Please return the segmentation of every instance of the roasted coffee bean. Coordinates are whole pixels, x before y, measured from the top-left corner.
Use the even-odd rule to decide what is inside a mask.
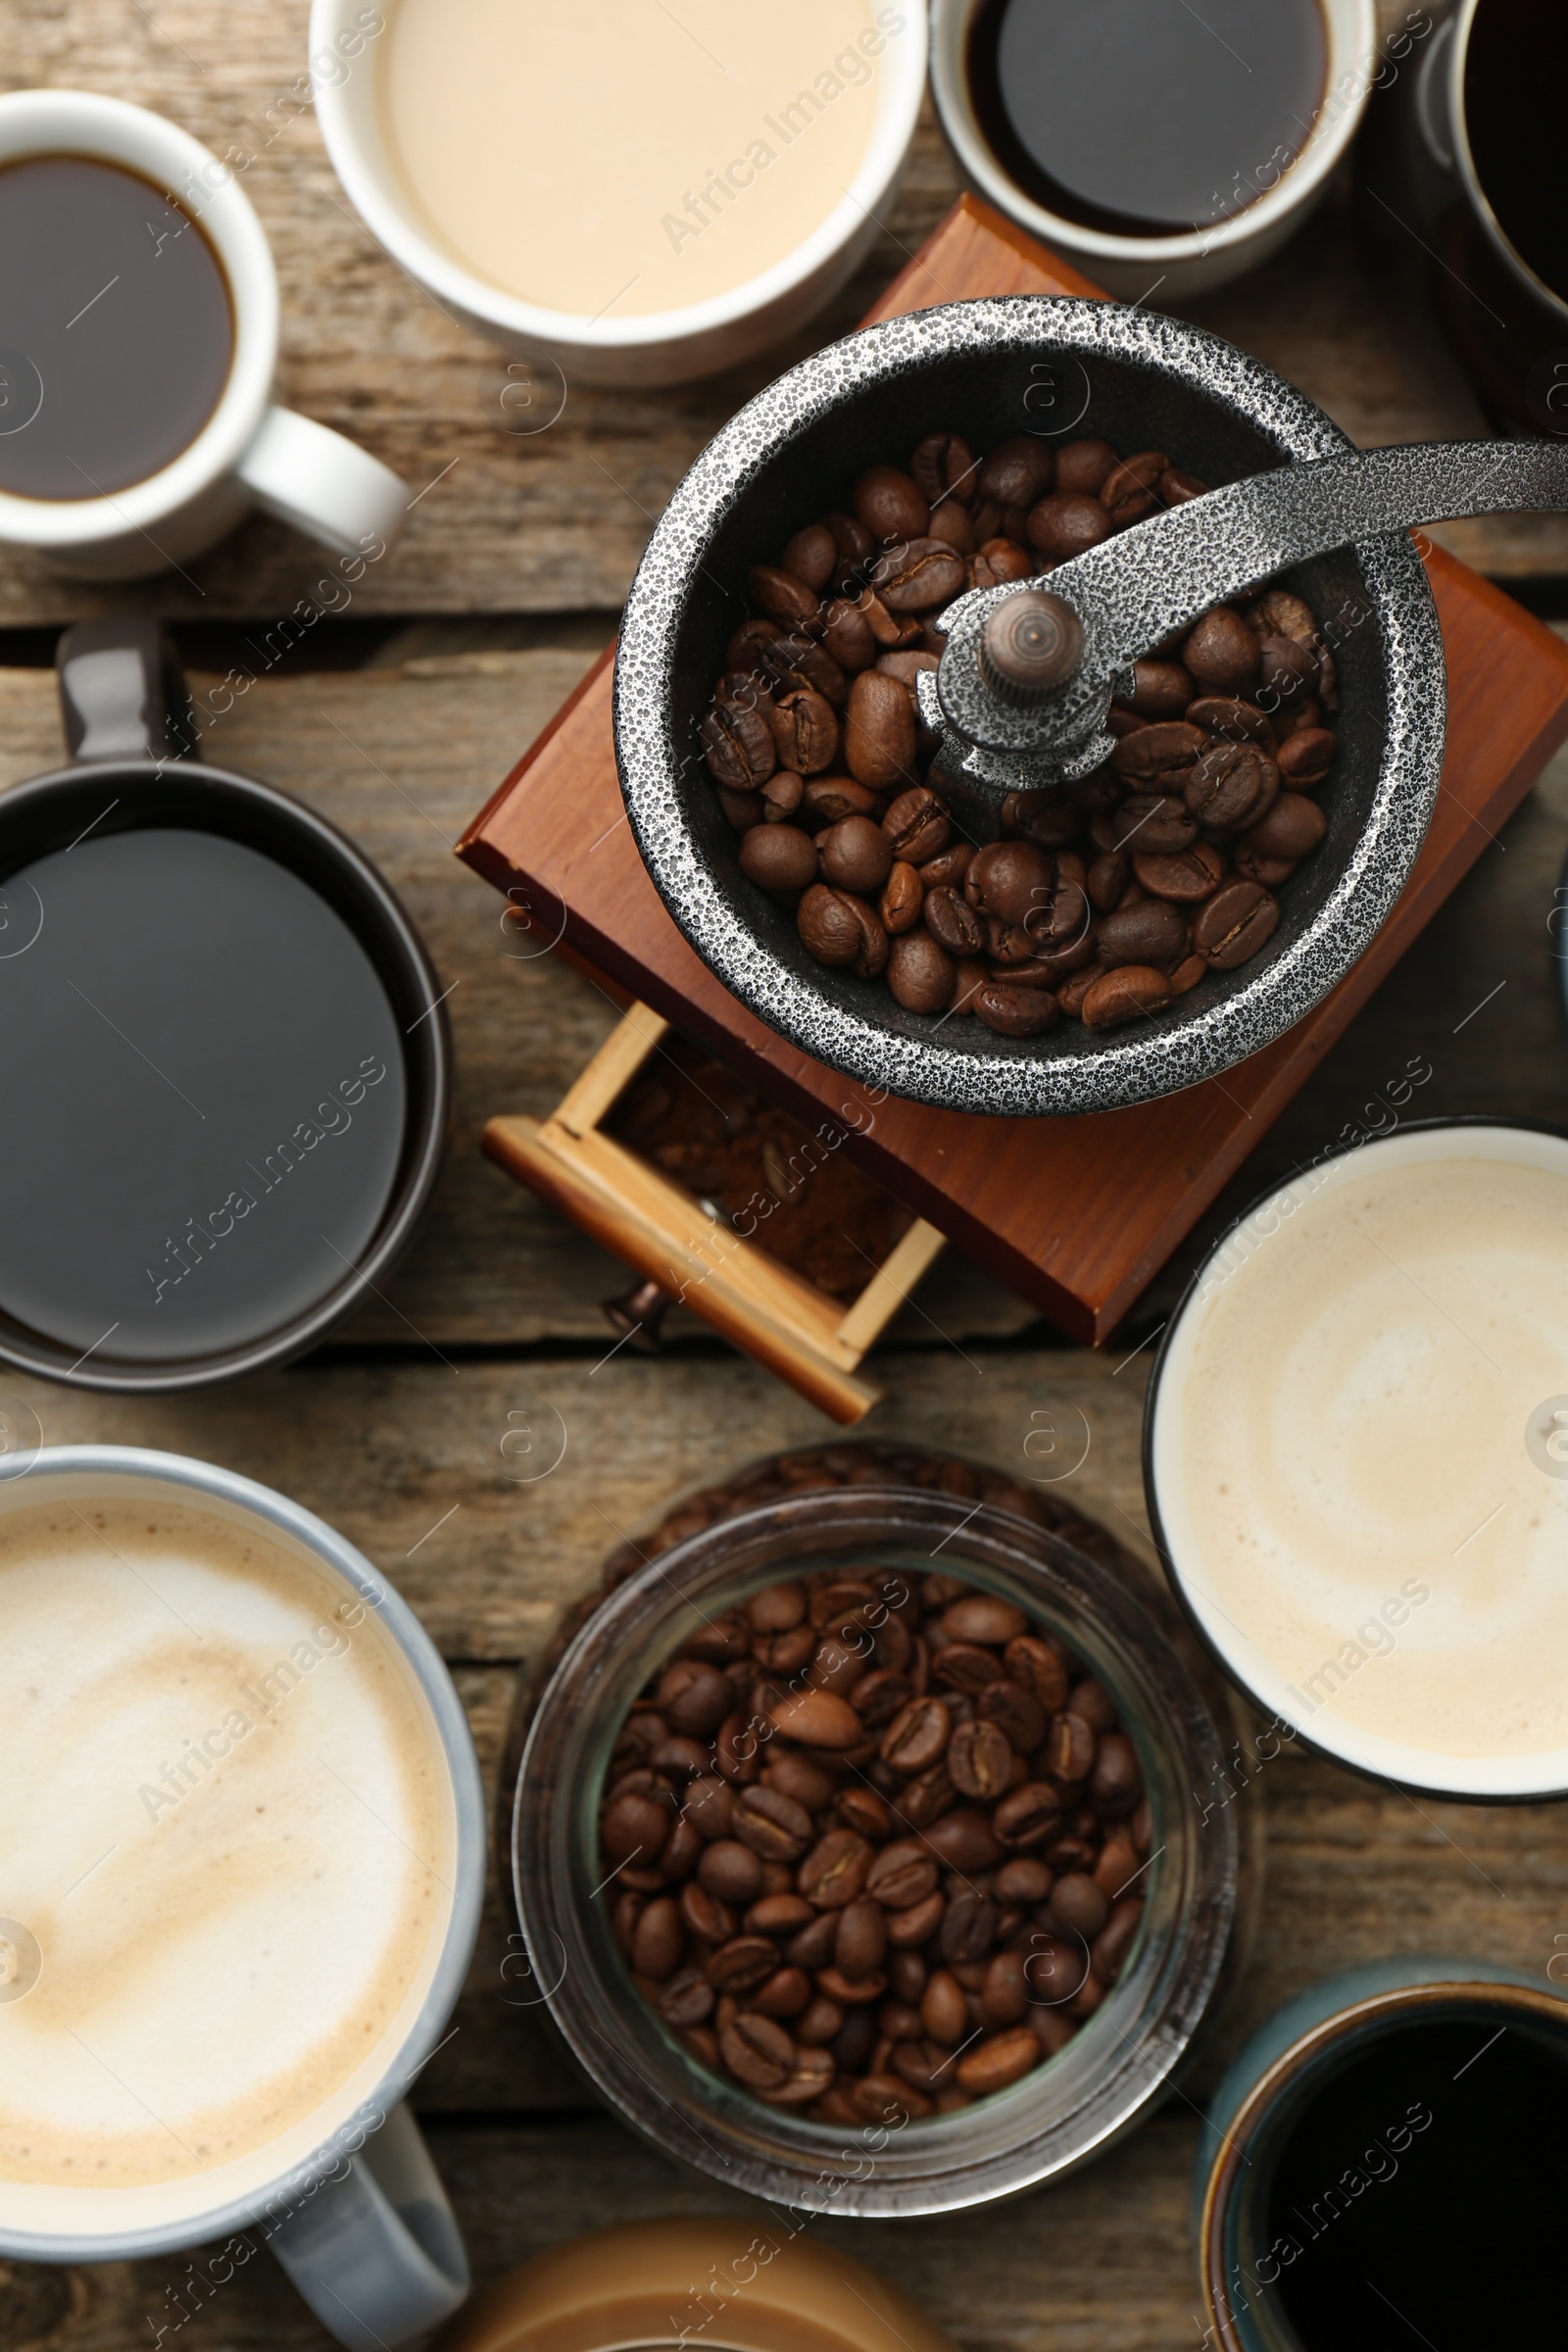
[[[917,1774],[927,1771],[945,1755],[952,1736],[952,1717],[948,1704],[935,1695],[913,1699],[899,1712],[882,1737],[879,1751],[884,1761],[903,1773]]]
[[[1003,1858],[1003,1849],[984,1812],[966,1807],[946,1812],[921,1832],[924,1843],[943,1866],[968,1874],[989,1869]]]
[[[1184,781],[1183,771],[1169,771],[1163,780],[1175,789],[1168,792],[1142,792],[1131,795],[1114,814],[1092,819],[1092,836],[1105,848],[1126,851],[1133,855],[1174,855],[1191,847],[1198,837],[1198,821],[1175,794]]]
[[[1030,435],[1022,432],[999,443],[983,460],[975,476],[977,497],[1003,507],[1027,510],[1051,487],[1055,465],[1050,446]]]
[[[1278,890],[1295,873],[1297,860],[1270,855],[1244,835],[1228,847],[1234,871],[1242,878],[1253,882],[1270,891]]]
[[[843,566],[858,566],[868,563],[875,553],[876,543],[868,529],[856,515],[836,509],[823,516],[823,524],[831,533]]]
[[[930,612],[963,592],[966,578],[963,558],[945,541],[928,535],[904,542],[880,558],[872,568],[871,580],[884,607],[898,614]]]
[[[925,928],[938,945],[953,956],[979,956],[986,947],[986,933],[981,919],[961,893],[952,886],[941,886],[926,893],[923,910]]]
[[[776,2089],[790,2078],[797,2057],[793,2039],[775,2020],[747,2010],[719,2033],[719,2045],[726,2066],[737,2079],[750,2087],[764,2090]]]
[[[891,939],[887,970],[890,989],[898,1004],[917,1013],[938,1013],[947,1010],[952,1004],[956,966],[954,957],[928,930],[918,930]]]
[[[893,867],[892,849],[880,825],[867,815],[852,815],[839,820],[817,837],[816,848],[823,881],[835,887],[861,895],[881,890]]]
[[[1080,1013],[1087,1027],[1095,1029],[1113,1026],[1158,1012],[1172,1002],[1173,992],[1167,975],[1149,965],[1125,965],[1104,973],[1084,991]]]
[[[996,1676],[998,1660],[993,1649],[950,1637],[934,1654],[932,1664],[933,1678],[965,1696],[975,1699]]]
[[[931,508],[941,501],[950,498],[966,503],[974,496],[978,464],[968,445],[956,434],[935,431],[924,435],[911,454],[909,472]]]
[[[1114,527],[1109,514],[1097,497],[1058,492],[1042,498],[1027,514],[1026,530],[1030,544],[1052,561],[1066,561],[1102,542],[1111,535]]]
[[[880,1902],[862,1893],[840,1911],[835,1942],[835,1966],[841,1976],[858,1984],[881,1970],[887,1944],[886,1914]]]
[[[791,1678],[807,1665],[815,1654],[816,1638],[814,1629],[808,1626],[796,1626],[784,1632],[757,1636],[754,1640],[754,1658],[766,1675],[776,1678]]]
[[[1018,1755],[1029,1755],[1041,1743],[1046,1732],[1046,1712],[1031,1688],[1004,1677],[987,1686],[980,1694],[978,1705],[981,1718],[999,1726]]]
[[[857,1979],[848,1978],[836,1964],[825,1967],[818,1972],[817,1981],[820,1988],[831,1998],[847,2007],[867,2005],[880,2001],[886,1989],[886,1977],[882,1971]],[[835,1915],[835,1936],[837,1930],[837,1915]]]
[[[829,1829],[803,1860],[795,1876],[800,1892],[820,1909],[839,1909],[857,1898],[866,1883],[876,1850],[867,1838],[847,1826]]]
[[[1045,1751],[1047,1769],[1054,1783],[1070,1785],[1086,1781],[1093,1767],[1096,1751],[1096,1734],[1088,1723],[1069,1708],[1061,1711],[1053,1719]]]
[[[1267,633],[1258,638],[1259,667],[1259,692],[1267,708],[1287,710],[1296,699],[1304,697],[1316,683],[1318,671],[1317,657],[1312,647],[1289,636]]]
[[[672,2030],[689,2029],[701,2025],[712,2014],[716,1997],[713,1986],[703,1973],[696,1969],[686,1969],[671,1977],[662,1985],[658,1996],[660,2013]]]
[[[790,628],[798,628],[815,622],[819,608],[819,596],[795,572],[771,564],[754,567],[748,578],[748,596],[767,616]]]
[[[1113,1904],[1107,1923],[1092,1945],[1090,1958],[1094,1976],[1103,1984],[1113,1984],[1118,1977],[1140,1930],[1144,1906],[1141,1898],[1129,1896]]]
[[[733,1906],[754,1902],[760,1891],[762,1880],[761,1859],[753,1849],[734,1838],[722,1838],[706,1847],[698,1864],[698,1878],[702,1886],[722,1904]]]
[[[980,1997],[982,2010],[987,2021],[994,2026],[1006,2026],[1018,2023],[1025,2017],[1030,2003],[1030,1988],[1025,1974],[1025,1954],[1014,1948],[997,1952],[990,1960]]]
[[[1001,1597],[978,1592],[970,1592],[955,1601],[944,1610],[941,1620],[942,1633],[953,1642],[1001,1646],[1027,1634],[1027,1620],[1020,1609]]]
[[[1184,852],[1166,856],[1135,855],[1132,860],[1132,871],[1140,887],[1151,895],[1180,906],[1197,905],[1211,895],[1225,877],[1226,864],[1218,850],[1201,840]]]
[[[1135,455],[1113,466],[1105,477],[1097,494],[1109,513],[1115,527],[1122,529],[1153,513],[1160,503],[1157,494],[1158,484],[1168,470],[1168,461],[1162,453],[1143,452]]]
[[[680,1918],[689,1934],[706,1943],[716,1944],[727,1940],[736,1934],[737,1922],[735,1914],[728,1904],[718,1899],[701,1882],[689,1882],[682,1889],[679,1901]],[[645,1969],[644,1973],[659,1974]]]
[[[841,597],[833,600],[823,611],[821,643],[824,650],[844,672],[853,674],[872,665],[879,650],[865,615],[855,603]]]
[[[811,779],[804,785],[800,813],[803,824],[831,825],[850,815],[873,813],[878,806],[878,795],[849,776],[831,776]]]
[[[808,1755],[786,1748],[784,1741],[780,1740],[769,1742],[768,1759],[761,1776],[762,1785],[777,1789],[814,1814],[830,1804],[837,1788],[837,1776]]]
[[[1194,699],[1194,684],[1190,674],[1179,662],[1145,658],[1134,664],[1134,691],[1128,708],[1145,721],[1179,720],[1188,715],[1188,707]]]
[[[864,1734],[860,1720],[848,1700],[826,1690],[810,1689],[790,1692],[772,1707],[770,1719],[777,1734],[811,1748],[839,1751],[858,1745]]]
[[[917,869],[906,861],[892,861],[891,845],[887,845],[889,870],[878,905],[879,917],[892,938],[912,930],[920,922],[926,888]],[[891,968],[888,981],[897,996],[899,985]]]
[[[1118,740],[1111,756],[1111,765],[1115,773],[1133,785],[1152,785],[1168,771],[1188,769],[1209,747],[1203,731],[1180,718],[1142,727]]]
[[[685,1791],[684,1815],[706,1842],[728,1837],[734,1802],[734,1788],[725,1780],[707,1775],[693,1781]]]
[[[1175,507],[1189,502],[1195,498],[1207,495],[1210,485],[1193,473],[1171,468],[1161,478],[1158,488],[1160,502],[1167,507]]]
[[[1004,1731],[995,1722],[976,1720],[959,1725],[953,1735],[947,1757],[948,1771],[956,1788],[964,1795],[988,1804],[997,1802],[1009,1788],[1013,1750]]]
[[[811,1904],[803,1896],[795,1893],[767,1893],[749,1907],[742,1923],[747,1934],[790,1937],[813,1923],[816,1915]]]
[[[818,641],[798,631],[766,641],[759,651],[764,672],[774,683],[775,693],[797,688],[812,688],[837,709],[843,705],[848,693],[848,681],[843,670]]]
[[[899,682],[874,669],[860,671],[851,687],[844,735],[845,760],[854,778],[874,790],[914,783],[915,723],[907,692]]]
[[[1165,972],[1188,952],[1188,924],[1174,906],[1162,899],[1151,898],[1138,905],[1109,913],[1101,919],[1097,939],[1097,951],[1101,963],[1108,968],[1126,965],[1151,965]]]
[[[1031,913],[1045,908],[1055,883],[1054,860],[1032,842],[1017,840],[989,844],[976,851],[967,867],[963,884],[966,901],[978,913],[1011,924],[1022,924]]]
[[[1190,722],[1220,741],[1233,743],[1253,742],[1272,757],[1277,741],[1274,723],[1268,714],[1251,703],[1241,698],[1212,695],[1198,698],[1189,704],[1185,715]]]
[[[1083,1873],[1067,1873],[1057,1879],[1051,1892],[1050,1903],[1052,1918],[1060,1934],[1070,1936],[1080,1936],[1087,1941],[1099,1935],[1109,1914],[1109,1902],[1093,1878]]]
[[[939,796],[922,785],[899,794],[887,809],[882,821],[895,857],[919,867],[945,850],[951,837],[951,823]]]
[[[951,1970],[983,1960],[994,1944],[1000,1914],[996,1903],[973,1887],[961,1887],[952,1895],[936,1941],[942,1958]]]
[[[934,2041],[950,2046],[956,2045],[966,2037],[970,2030],[968,2005],[962,1987],[947,1968],[939,1967],[931,1975],[920,2002],[921,2021],[925,2032]]]
[[[861,930],[850,896],[820,884],[808,889],[798,908],[797,922],[800,936],[808,953],[818,961],[835,967],[854,963],[861,951]]]
[[[1093,1676],[1086,1676],[1072,1685],[1068,1700],[1068,1707],[1097,1733],[1106,1732],[1114,1728],[1118,1717],[1115,1703],[1105,1686]]]
[[[784,634],[777,623],[761,616],[754,616],[745,621],[729,638],[726,648],[726,670],[734,672],[749,671],[757,663],[763,646]]]
[[[1187,993],[1204,977],[1210,968],[1207,961],[1201,955],[1195,952],[1182,959],[1172,970],[1170,977],[1173,995],[1179,997]]]
[[[960,2087],[977,2095],[988,2095],[1020,2081],[1040,2062],[1042,2051],[1032,2028],[1021,2026],[986,2036],[957,2061],[956,2071]]]
[[[742,872],[764,891],[790,897],[809,887],[816,879],[818,864],[816,845],[809,836],[791,825],[762,823],[755,827],[743,837],[738,855]]]
[[[624,1867],[639,1859],[646,1864],[661,1851],[668,1829],[668,1813],[650,1797],[628,1791],[612,1799],[601,1823],[601,1838],[607,1860],[616,1867]]]
[[[710,1954],[706,1964],[706,1972],[717,1990],[739,1996],[748,1993],[772,1974],[778,1963],[777,1948],[769,1937],[739,1936],[731,1938]]]
[[[1102,1736],[1088,1788],[1090,1801],[1101,1816],[1107,1819],[1130,1815],[1143,1793],[1142,1776],[1132,1744],[1123,1734],[1111,1732]]]
[[[680,1908],[670,1896],[660,1896],[649,1903],[638,1921],[633,1942],[632,1964],[637,1973],[660,1983],[672,1974],[684,1956],[686,1937]]]
[[[794,2035],[798,2045],[815,2047],[830,2043],[842,2030],[845,2022],[845,2010],[817,1992],[794,2024]]]
[[[1030,1690],[1049,1716],[1064,1704],[1069,1684],[1066,1658],[1059,1645],[1037,1635],[1021,1634],[1006,1642],[1004,1661],[1009,1678]]]
[[[775,2020],[794,2021],[808,2007],[813,1995],[812,1982],[806,1972],[798,1968],[786,1967],[777,1970],[750,1994],[748,2005],[751,2010]]]
[[[829,1909],[821,1912],[811,1924],[796,1931],[783,1947],[786,1962],[810,1970],[817,1970],[827,1965],[831,1959],[836,1932],[836,1911]]]
[[[659,1688],[659,1708],[673,1731],[684,1735],[707,1736],[712,1733],[734,1706],[734,1688],[726,1676],[715,1667],[699,1659],[678,1660],[664,1673]]]
[[[1271,936],[1279,920],[1279,903],[1258,883],[1240,878],[1226,884],[1199,912],[1194,924],[1194,945],[1212,967],[1222,970],[1235,968],[1255,954]]]
[[[1327,820],[1320,805],[1298,792],[1290,792],[1276,801],[1261,821],[1249,827],[1246,838],[1249,847],[1268,857],[1298,860],[1319,845],[1327,832]]]
[[[793,1800],[763,1786],[747,1788],[736,1801],[732,1822],[734,1836],[765,1861],[797,1862],[806,1851],[814,1828],[810,1814]]]
[[[875,1667],[858,1682],[852,1695],[852,1703],[865,1730],[882,1732],[914,1696],[911,1677],[905,1669],[892,1667]],[[860,1791],[866,1800],[872,1802],[884,1813],[886,1809],[880,1797],[875,1797],[868,1791]]]
[[[738,790],[755,790],[768,779],[777,761],[774,736],[760,708],[743,709],[727,703],[710,710],[702,722],[701,734],[706,764],[718,785]]]
[[[800,580],[818,597],[825,591],[837,568],[840,559],[834,536],[825,522],[817,521],[806,526],[791,538],[779,558],[779,567]],[[762,603],[764,612],[770,610],[763,600],[754,595],[753,601]]]
[[[964,560],[963,567],[964,585],[968,584],[968,559],[977,551],[977,544],[973,521],[967,508],[955,498],[946,498],[933,507],[930,523],[930,536],[950,546]]]
[[[778,698],[768,715],[780,764],[802,776],[815,775],[831,767],[838,754],[840,735],[839,721],[827,700],[810,687],[793,689]]]
[[[864,471],[856,483],[854,497],[855,514],[875,541],[913,540],[927,532],[930,506],[913,477],[892,466],[876,465]]]
[[[783,822],[795,814],[802,805],[805,780],[799,773],[787,770],[776,770],[773,776],[762,786],[760,794],[761,815],[765,823],[774,824]]]
[[[1062,849],[1075,838],[1082,822],[1080,809],[1058,790],[1049,789],[1036,792],[1008,794],[1003,805],[1003,829],[1005,836],[1032,843],[1047,852]]]
[[[1034,564],[1027,549],[1007,537],[992,537],[985,540],[967,564],[967,581],[970,588],[987,588],[1028,578],[1034,575]]]
[[[1081,438],[1066,444],[1058,451],[1056,459],[1056,483],[1060,490],[1087,495],[1096,495],[1118,461],[1116,450],[1105,440],[1093,438]]]
[[[1278,763],[1282,784],[1293,791],[1310,791],[1325,779],[1334,760],[1337,749],[1337,738],[1323,727],[1308,727],[1293,734],[1279,747]]]
[[[1030,1855],[1021,1855],[1002,1865],[996,1876],[993,1891],[999,1901],[1021,1908],[1041,1904],[1052,1891],[1053,1874],[1043,1862]]]
[[[986,1027],[1007,1037],[1027,1037],[1046,1033],[1056,1025],[1061,1013],[1055,998],[1047,988],[1021,988],[991,980],[975,992],[971,1009]]]
[[[906,1908],[889,1910],[889,1941],[893,1947],[924,1947],[938,1928],[946,1907],[946,1897],[937,1889],[920,1902]]]
[[[1190,810],[1204,826],[1231,832],[1255,823],[1272,806],[1280,786],[1280,772],[1274,760],[1254,743],[1215,745],[1199,759],[1186,779],[1183,796]]]
[[[1117,905],[1126,889],[1131,868],[1127,852],[1102,851],[1087,867],[1086,888],[1091,906],[1096,912],[1106,913]]]
[[[1058,1832],[1062,1820],[1060,1791],[1052,1784],[1040,1781],[1026,1781],[1004,1797],[993,1813],[992,1828],[1002,1846],[1011,1850],[1030,1850],[1043,1845]]]
[[[1259,640],[1240,614],[1226,605],[1212,607],[1184,639],[1181,659],[1201,691],[1232,695],[1250,687],[1258,676],[1260,662]]]

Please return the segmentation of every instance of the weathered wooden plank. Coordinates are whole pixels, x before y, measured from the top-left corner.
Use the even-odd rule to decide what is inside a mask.
[[[573,383],[559,422],[524,440],[500,429],[490,347],[454,323],[380,252],[343,198],[299,82],[306,66],[308,0],[165,0],[152,12],[129,0],[9,0],[0,80],[6,87],[44,82],[107,90],[167,112],[220,152],[253,157],[241,174],[275,244],[285,306],[280,393],[309,414],[359,436],[423,493],[405,545],[352,591],[356,613],[618,608],[653,519],[714,427],[783,366],[850,329],[956,195],[960,180],[928,110],[901,193],[866,264],[817,322],[749,369],[672,391],[604,392]],[[1366,271],[1342,191],[1286,252],[1241,285],[1189,310],[1293,376],[1361,442],[1481,429],[1475,402],[1440,342],[1401,318]],[[255,520],[190,570],[131,592],[137,602],[211,618],[286,612],[323,577],[320,557],[280,526]],[[1471,564],[1498,574],[1568,571],[1568,523],[1499,519],[1443,534]],[[105,594],[8,554],[0,564],[0,626],[105,610]]]

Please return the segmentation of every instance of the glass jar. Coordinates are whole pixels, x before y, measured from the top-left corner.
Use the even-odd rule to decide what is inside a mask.
[[[515,1777],[508,1861],[531,1970],[567,2043],[613,2110],[662,2149],[735,2187],[797,2209],[874,2216],[945,2211],[975,2205],[1058,2177],[1125,2133],[1168,2086],[1223,1988],[1239,1899],[1238,1815],[1191,1801],[1224,1777],[1223,1698],[1209,1699],[1159,1620],[1166,1614],[1146,1572],[1100,1530],[992,1473],[862,1446],[765,1462],[721,1490],[684,1501],[656,1536],[611,1560],[607,1587],[568,1614],[514,1727]],[[703,2067],[639,1995],[613,1935],[597,1841],[600,1803],[617,1736],[633,1699],[704,1620],[782,1578],[831,1565],[852,1572],[873,1565],[918,1577],[939,1571],[1009,1600],[1068,1646],[1108,1689],[1139,1757],[1154,1828],[1141,1933],[1112,1989],[1067,2046],[1005,2091],[917,2123],[845,2127],[766,2104]],[[1040,1521],[1053,1518],[1115,1559],[1107,1566]]]

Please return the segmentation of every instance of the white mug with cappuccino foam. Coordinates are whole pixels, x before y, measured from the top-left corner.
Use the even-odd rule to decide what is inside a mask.
[[[484,1879],[485,1832],[478,1769],[461,1704],[441,1659],[410,1609],[341,1536],[280,1495],[211,1466],[136,1448],[44,1448],[0,1481],[0,1704],[8,1760],[0,1800],[0,2254],[31,2261],[117,2261],[225,2240],[203,2270],[213,2294],[267,2243],[335,2338],[356,2352],[399,2344],[446,2317],[467,2292],[467,2265],[449,2204],[402,2096],[444,2034],[474,1944]]]
[[[1332,1758],[1377,1778],[1447,1797],[1537,1799],[1568,1792],[1568,1136],[1522,1124],[1466,1119],[1411,1125],[1305,1169],[1241,1218],[1200,1270],[1166,1334],[1149,1393],[1145,1461],[1150,1515],[1178,1594],[1222,1664],[1263,1711]]]

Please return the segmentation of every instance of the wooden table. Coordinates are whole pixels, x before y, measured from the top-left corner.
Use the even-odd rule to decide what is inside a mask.
[[[150,1443],[208,1457],[286,1490],[344,1529],[417,1608],[450,1661],[492,1775],[515,1670],[616,1538],[672,1494],[748,1454],[822,1436],[820,1417],[688,1322],[662,1363],[615,1356],[597,1305],[623,1271],[478,1156],[478,1126],[496,1110],[546,1111],[611,1026],[614,1009],[580,977],[501,933],[497,898],[449,856],[449,845],[607,639],[649,522],[710,429],[779,363],[677,394],[572,393],[551,432],[516,441],[490,419],[486,347],[455,329],[372,245],[342,202],[310,112],[290,95],[305,64],[305,0],[6,0],[6,80],[99,87],[164,109],[219,149],[244,142],[257,158],[245,180],[275,241],[286,305],[282,393],[306,412],[358,434],[422,491],[406,545],[210,733],[211,756],[278,780],[334,817],[381,862],[423,929],[450,998],[459,1056],[459,1135],[428,1227],[385,1298],[305,1364],[200,1398],[129,1403],[20,1383],[49,1440]],[[1267,1803],[1269,1870],[1255,1955],[1222,2046],[1297,1988],[1374,1952],[1459,1947],[1544,1973],[1568,1925],[1568,1824],[1560,1807],[1501,1811],[1410,1803],[1287,1752],[1242,1801]],[[1414,1054],[1434,1066],[1421,1107],[1561,1118],[1568,1083],[1550,926],[1568,833],[1568,758],[1562,758],[1288,1112],[1209,1221],[1331,1140]],[[1122,2149],[1054,2192],[966,2220],[820,2229],[902,2278],[972,2352],[1159,2352],[1200,2335],[1187,2194],[1200,2099],[1221,2053]],[[453,2039],[423,2077],[416,2100],[482,2278],[604,2220],[732,2205],[716,2185],[653,2157],[604,2115],[537,2011],[514,2007],[501,1971],[508,1923],[494,1898]],[[1093,1438],[1074,1494],[1147,1549],[1137,1453],[1146,1339],[1165,1315],[1200,1236],[1160,1279],[1120,1349],[1102,1356],[1061,1347],[1023,1304],[949,1253],[895,1327],[875,1368],[890,1392],[868,1432],[931,1441],[1019,1469],[1032,1412],[1080,1409]],[[1430,328],[1388,304],[1362,269],[1342,201],[1262,276],[1190,310],[1293,375],[1363,443],[1480,429],[1477,409]],[[183,2260],[65,2272],[0,2264],[0,2342],[8,2352],[126,2352],[177,2317]],[[319,573],[303,542],[257,521],[180,580],[139,587],[128,600],[172,616],[193,668],[225,668]],[[106,605],[101,595],[9,559],[0,563],[0,783],[59,757],[48,661],[57,624]],[[275,2268],[254,2263],[184,2322],[182,2349],[326,2345]],[[824,340],[858,317],[950,203],[958,183],[929,123],[874,256],[809,339]],[[1568,524],[1495,521],[1451,528],[1447,543],[1548,612],[1568,612]],[[536,1488],[511,1485],[499,1447],[510,1410],[550,1402],[570,1432],[564,1465]]]

